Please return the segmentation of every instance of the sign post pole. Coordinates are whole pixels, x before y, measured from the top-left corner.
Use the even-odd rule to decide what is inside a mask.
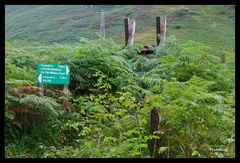
[[[66,94],[68,94],[69,90],[68,89],[68,84],[64,84],[63,88],[63,92]]]
[[[44,84],[39,84],[39,92],[40,96],[44,96]]]
[[[44,96],[44,84],[40,84],[39,87],[40,87],[40,91]]]

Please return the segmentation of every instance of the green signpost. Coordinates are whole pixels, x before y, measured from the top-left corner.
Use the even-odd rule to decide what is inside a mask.
[[[39,84],[62,84],[66,85],[69,84],[70,76],[70,70],[68,65],[50,64],[38,64],[38,75],[37,80]]]

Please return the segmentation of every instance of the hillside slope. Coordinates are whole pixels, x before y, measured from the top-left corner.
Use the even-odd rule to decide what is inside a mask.
[[[72,42],[79,40],[79,37],[86,37],[92,39],[96,37],[99,32],[100,18],[100,14],[102,10],[104,11],[106,20],[106,37],[110,37],[119,43],[124,43],[124,30],[123,19],[128,15],[132,18],[136,18],[136,42],[143,44],[156,44],[155,27],[155,16],[167,16],[168,20],[167,35],[175,35],[180,43],[189,40],[195,40],[211,46],[219,50],[227,50],[234,51],[235,47],[235,6],[217,5],[133,5],[110,5],[112,6],[101,5],[92,7],[80,5],[16,5],[18,6],[8,5],[5,8],[5,24],[6,40],[12,42],[22,40],[45,43],[57,42],[61,43]]]

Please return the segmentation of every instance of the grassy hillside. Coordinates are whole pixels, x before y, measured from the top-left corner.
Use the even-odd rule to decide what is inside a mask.
[[[168,20],[167,35],[174,35],[177,37],[177,41],[181,43],[187,40],[195,40],[201,42],[217,49],[218,50],[227,50],[234,51],[235,45],[235,6],[217,5],[146,5],[118,5],[106,6],[102,5],[88,8],[82,5],[19,5],[17,6],[11,5],[6,7],[5,14],[6,23],[5,26],[6,36],[6,40],[12,42],[18,42],[24,40],[43,44],[53,42],[66,43],[78,41],[80,37],[85,37],[93,39],[97,37],[97,33],[99,33],[100,17],[101,10],[104,10],[106,21],[106,37],[112,38],[119,43],[124,43],[124,31],[123,20],[129,12],[131,18],[136,18],[136,42],[143,44],[156,44],[155,16],[167,16]]]

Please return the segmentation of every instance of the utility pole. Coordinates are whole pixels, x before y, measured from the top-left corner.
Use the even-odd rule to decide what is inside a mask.
[[[105,40],[105,17],[103,12],[102,10],[101,17],[100,32],[100,36],[104,38]]]

